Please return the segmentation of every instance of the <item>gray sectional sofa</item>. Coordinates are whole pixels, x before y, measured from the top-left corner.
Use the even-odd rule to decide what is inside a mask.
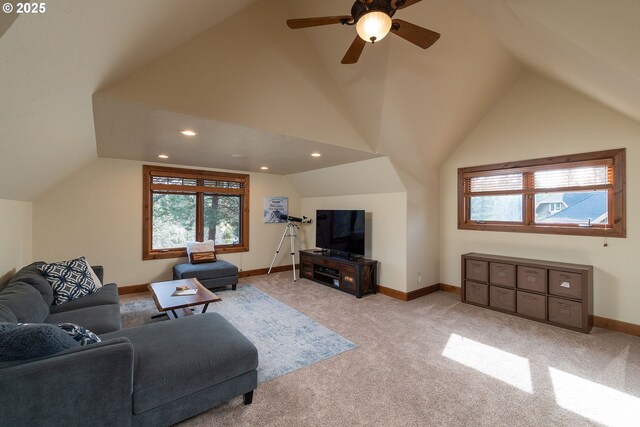
[[[116,284],[105,285],[94,293],[58,306],[54,305],[51,287],[34,263],[20,270],[0,292],[0,323],[75,323],[99,335],[102,342],[76,347],[48,356],[33,359],[0,362],[0,424],[13,426],[96,425],[122,426],[133,425],[163,426],[173,424],[223,403],[236,396],[244,395],[245,405],[250,403],[257,384],[258,355],[255,346],[223,317],[216,313],[209,313],[150,324],[125,330],[121,329],[118,293]],[[92,267],[102,282],[102,267]]]

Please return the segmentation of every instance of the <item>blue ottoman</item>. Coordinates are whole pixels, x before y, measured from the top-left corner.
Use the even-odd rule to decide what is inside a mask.
[[[219,288],[227,286],[231,286],[234,291],[238,282],[238,269],[235,265],[223,260],[218,260],[214,262],[197,264],[185,263],[178,264],[173,267],[173,280],[196,278],[204,286],[210,289]]]

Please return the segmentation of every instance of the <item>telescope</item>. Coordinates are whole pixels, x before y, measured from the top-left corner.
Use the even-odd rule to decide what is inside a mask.
[[[285,220],[291,222],[310,223],[312,222],[312,219],[305,216],[302,217],[302,218],[281,214],[279,219]]]

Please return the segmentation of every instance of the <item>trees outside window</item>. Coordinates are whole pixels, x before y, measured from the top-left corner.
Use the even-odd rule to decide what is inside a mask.
[[[249,175],[153,166],[143,166],[143,259],[173,258],[186,256],[185,241],[215,240],[216,250],[221,253],[247,251],[249,244]]]

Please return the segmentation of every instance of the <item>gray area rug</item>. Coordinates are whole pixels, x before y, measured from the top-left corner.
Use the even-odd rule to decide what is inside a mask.
[[[218,312],[243,333],[257,347],[259,356],[258,381],[263,382],[294,371],[357,347],[358,346],[294,309],[252,286],[246,285],[238,287],[236,291],[224,291],[216,294],[222,298],[221,302],[210,304],[206,312]],[[152,315],[158,313],[152,298],[148,296],[132,302],[124,302],[121,306],[121,312],[123,327],[128,328],[156,321],[170,321],[165,317],[151,319]],[[195,312],[200,313],[202,306],[195,307]]]

